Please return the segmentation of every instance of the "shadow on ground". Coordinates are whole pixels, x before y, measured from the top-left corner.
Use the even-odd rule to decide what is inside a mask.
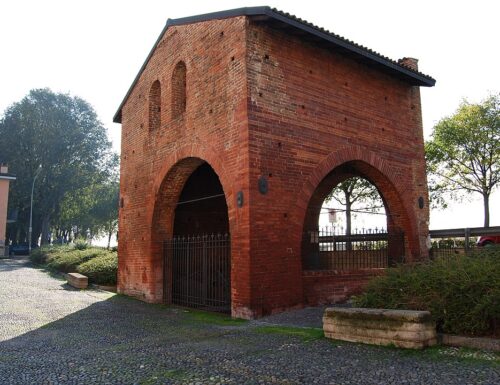
[[[0,376],[2,384],[63,384],[67,383],[98,384],[187,384],[191,383],[210,384],[328,384],[332,383],[369,384],[413,383],[418,384],[495,384],[500,380],[499,365],[473,361],[458,362],[454,359],[437,357],[432,354],[413,353],[392,349],[337,342],[319,338],[317,329],[304,333],[292,328],[263,326],[259,323],[235,321],[222,316],[165,306],[148,304],[118,295],[89,306],[81,310],[22,335],[0,342]]]

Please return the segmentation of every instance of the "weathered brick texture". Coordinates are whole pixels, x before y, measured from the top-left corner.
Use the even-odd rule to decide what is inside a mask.
[[[163,302],[163,267],[161,241],[172,234],[177,203],[187,181],[196,169],[207,161],[219,179],[227,204],[214,205],[220,213],[227,207],[228,228],[231,234],[231,272],[232,314],[249,319],[285,309],[343,298],[366,282],[368,276],[380,271],[314,275],[302,270],[301,245],[303,230],[317,225],[320,204],[335,184],[352,175],[364,176],[378,187],[389,213],[388,228],[405,231],[407,259],[414,260],[427,257],[425,242],[428,231],[428,210],[419,88],[379,69],[264,23],[241,16],[168,27],[122,108],[122,139],[120,233],[118,291],[153,302]],[[224,214],[212,222],[198,225],[198,229],[210,228],[216,222],[226,227]],[[263,177],[268,180],[267,194],[259,192],[258,180]],[[243,207],[236,206],[236,193],[243,192]],[[189,220],[185,219],[178,227],[189,232]],[[418,208],[418,197],[424,198],[424,209]],[[209,207],[200,204],[199,211],[209,213]],[[211,222],[210,215],[198,217]],[[189,217],[188,209],[181,214]]]

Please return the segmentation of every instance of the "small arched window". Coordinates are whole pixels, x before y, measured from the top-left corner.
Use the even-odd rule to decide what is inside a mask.
[[[154,130],[160,128],[161,124],[161,87],[160,83],[157,79],[152,85],[150,90],[149,97],[149,129]]]
[[[174,119],[182,115],[186,110],[186,66],[184,62],[180,60],[175,67],[172,76],[172,118]]]

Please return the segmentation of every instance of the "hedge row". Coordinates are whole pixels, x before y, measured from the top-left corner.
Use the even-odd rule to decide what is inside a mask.
[[[473,256],[458,256],[451,258],[442,258],[419,265],[404,265],[396,268],[388,269],[387,274],[371,281],[364,294],[354,299],[354,305],[362,307],[400,309],[429,310],[437,324],[439,330],[447,333],[467,335],[500,335],[500,250],[485,251]]]
[[[34,263],[43,265],[50,269],[66,273],[71,272],[78,272],[89,277],[89,282],[104,285],[116,285],[116,278],[118,261],[116,251],[109,251],[103,248],[91,247],[82,249],[80,244],[77,249],[75,246],[57,246],[43,247],[32,251],[31,259]]]

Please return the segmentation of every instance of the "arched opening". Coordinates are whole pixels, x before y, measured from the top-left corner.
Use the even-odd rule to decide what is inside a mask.
[[[163,270],[162,280],[164,302],[189,307],[227,313],[231,312],[230,273],[231,259],[228,209],[223,188],[217,174],[209,164],[198,158],[186,158],[175,165],[166,176],[161,186],[157,199],[153,221],[153,247],[161,245],[161,250]]]
[[[407,228],[408,222],[399,195],[388,179],[377,169],[362,161],[351,161],[333,169],[318,185],[308,204],[304,226],[304,235],[302,243],[302,261],[304,270],[354,271],[383,268],[405,261],[405,240],[403,228]],[[353,223],[353,217],[358,220]],[[336,195],[337,200],[331,196]]]
[[[229,223],[227,206],[222,186],[217,175],[208,163],[204,163],[195,170],[187,180],[179,198],[175,211],[175,217],[173,230],[174,236],[217,234],[225,234],[229,232]]]
[[[322,205],[318,224],[320,228],[331,228],[335,233],[348,235],[363,233],[381,232],[386,230],[387,222],[387,217],[383,201],[375,185],[366,179],[356,176],[347,179],[337,184],[325,199]]]
[[[157,79],[152,85],[150,90],[149,97],[149,128],[151,131],[160,128],[161,124],[161,84]]]
[[[173,71],[171,84],[172,88],[171,108],[172,114],[172,119],[178,118],[185,113],[186,109],[186,66],[184,62],[180,60],[176,65]]]

